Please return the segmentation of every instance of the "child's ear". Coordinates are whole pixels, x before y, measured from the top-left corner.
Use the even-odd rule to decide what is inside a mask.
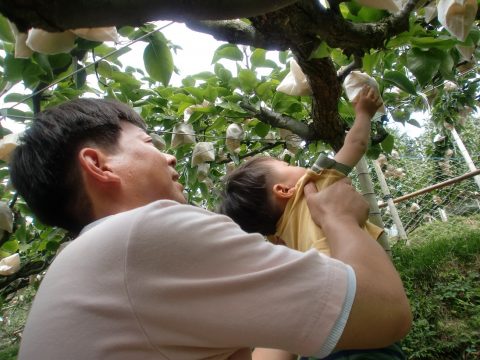
[[[274,196],[278,199],[289,199],[294,195],[295,187],[291,187],[284,184],[274,184],[272,188]]]

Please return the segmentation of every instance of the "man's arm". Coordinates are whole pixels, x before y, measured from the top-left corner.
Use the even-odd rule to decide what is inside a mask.
[[[355,298],[344,331],[337,345],[337,349],[366,348],[384,347],[404,337],[410,329],[412,317],[408,301],[400,278],[391,261],[379,244],[365,231],[361,229],[368,216],[368,205],[349,183],[347,179],[339,181],[318,193],[313,184],[308,184],[305,188],[305,194],[314,221],[321,226],[329,242],[331,249],[331,256],[348,264],[354,269],[357,284]]]
[[[378,95],[372,88],[365,86],[360,92],[354,105],[356,115],[354,123],[352,127],[347,134],[343,145],[334,158],[337,162],[352,167],[354,167],[365,153],[368,146],[370,134],[371,120],[377,110],[381,106],[382,102]]]
[[[252,360],[293,360],[297,359],[297,356],[288,352],[284,350],[274,349],[260,348],[256,348],[252,353]]]

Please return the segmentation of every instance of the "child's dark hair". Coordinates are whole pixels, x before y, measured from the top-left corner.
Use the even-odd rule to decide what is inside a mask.
[[[13,185],[24,199],[40,221],[53,226],[57,226],[76,232],[93,220],[90,201],[86,195],[77,158],[77,154],[82,146],[97,146],[114,151],[121,133],[121,121],[129,122],[145,130],[145,121],[132,109],[123,103],[98,99],[76,99],[46,110],[36,115],[34,120],[21,139],[21,144],[14,150],[10,163],[10,174]]]
[[[271,192],[270,188],[272,171],[268,163],[275,159],[268,157],[255,157],[246,162],[226,176],[220,204],[217,211],[232,218],[245,231],[250,233],[257,232],[266,235],[274,234],[276,230],[276,224],[281,216],[281,211],[275,207],[271,196]]]

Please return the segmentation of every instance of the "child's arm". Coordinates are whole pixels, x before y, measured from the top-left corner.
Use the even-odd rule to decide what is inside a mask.
[[[365,153],[368,147],[370,132],[371,120],[377,110],[381,106],[382,101],[373,89],[368,86],[364,86],[360,92],[354,105],[356,115],[354,123],[352,127],[347,134],[343,146],[337,153],[334,158],[337,162],[352,167],[354,167]]]

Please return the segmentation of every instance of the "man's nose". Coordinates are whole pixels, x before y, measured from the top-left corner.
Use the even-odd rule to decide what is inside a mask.
[[[167,160],[167,164],[170,166],[175,167],[175,166],[177,162],[177,160],[175,156],[169,154],[165,154]]]

